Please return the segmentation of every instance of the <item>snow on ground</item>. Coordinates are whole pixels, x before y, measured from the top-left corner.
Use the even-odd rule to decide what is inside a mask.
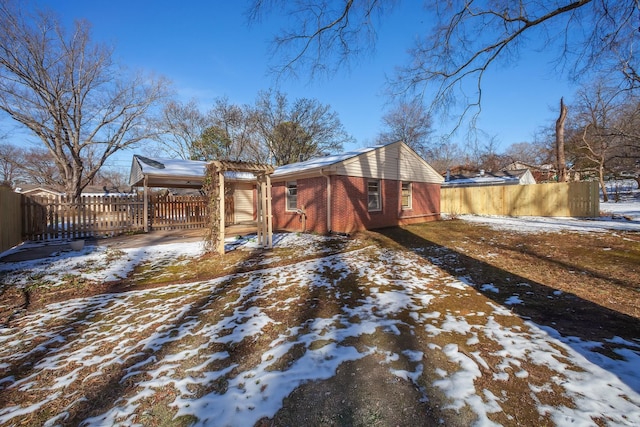
[[[457,218],[470,222],[473,222],[488,225],[497,230],[503,230],[534,233],[545,232],[556,232],[567,231],[588,233],[593,232],[627,231],[640,232],[640,213],[634,219],[628,220],[617,215],[616,218],[606,217],[582,219],[572,218],[540,217],[512,217],[492,216],[470,215],[461,215]],[[619,212],[633,212],[633,206],[640,206],[637,202],[637,204],[625,206],[621,204],[612,207]],[[602,203],[600,208],[609,207],[608,204]]]
[[[593,425],[595,418],[606,420],[609,425],[640,425],[640,339],[632,342],[613,337],[617,347],[615,360],[597,350],[605,344],[560,335],[556,330],[517,318],[507,305],[523,303],[515,294],[504,307],[487,299],[482,310],[456,310],[459,298],[482,298],[474,288],[483,286],[448,275],[417,255],[370,247],[282,267],[231,275],[213,280],[65,301],[24,316],[8,327],[0,327],[0,390],[5,394],[42,397],[26,405],[17,399],[0,407],[0,425],[18,424],[21,416],[31,413],[49,413],[44,425],[63,424],[86,399],[82,392],[66,393],[67,388],[114,376],[115,385],[136,384],[107,404],[101,414],[82,422],[87,426],[132,425],[138,408],[165,386],[176,389],[170,404],[180,415],[197,416],[198,425],[252,425],[263,417],[272,417],[283,404],[283,399],[304,382],[330,378],[342,362],[382,354],[391,374],[412,382],[428,397],[423,384],[418,382],[424,371],[433,371],[431,387],[443,391],[453,409],[469,406],[478,417],[477,425],[493,425],[488,414],[505,411],[511,396],[507,387],[500,393],[480,388],[474,381],[489,369],[496,383],[529,380],[532,369],[545,369],[549,375],[528,384],[539,415],[547,414],[556,425]],[[131,249],[109,256],[109,249],[89,247],[79,254],[60,253],[48,259],[0,266],[17,283],[25,285],[35,277],[55,283],[58,277],[84,264],[83,276],[100,282],[126,276],[136,263],[196,256],[203,252],[201,242]],[[463,219],[521,231],[576,231],[639,230],[633,221],[468,217]],[[408,330],[429,340],[427,347],[414,346],[400,351],[383,343],[357,346],[352,343],[375,332],[393,339]],[[317,316],[295,325],[282,324],[282,313],[293,313],[319,301],[334,300],[341,310],[330,317]],[[226,349],[261,339],[271,327],[280,331],[253,363],[238,359]],[[300,251],[317,250],[323,237],[291,234],[275,236],[275,245],[300,247]],[[602,207],[626,215],[638,215],[637,204]],[[359,284],[357,299],[338,285],[346,278]],[[256,244],[250,240],[227,243],[238,249]],[[300,346],[305,351],[289,361],[287,354]],[[410,369],[396,369],[391,361],[404,360]],[[473,351],[463,351],[458,343],[463,342]],[[234,293],[225,292],[232,283]]]
[[[550,371],[549,382],[530,386],[541,414],[548,414],[556,424],[591,425],[593,417],[606,417],[614,425],[640,425],[640,342],[621,342],[628,349],[616,361],[596,352],[598,343],[584,342],[574,337],[562,337],[551,329],[528,322],[519,323],[511,311],[488,300],[482,312],[441,311],[447,300],[475,294],[475,289],[443,273],[418,256],[372,247],[288,266],[231,276],[209,281],[61,302],[25,317],[16,326],[0,329],[0,388],[44,395],[40,402],[23,408],[17,401],[0,409],[0,424],[13,424],[22,413],[42,410],[64,398],[67,409],[48,418],[46,426],[65,421],[74,406],[83,403],[83,395],[64,396],[66,386],[109,375],[121,368],[119,382],[136,381],[135,393],[117,398],[103,414],[83,421],[87,425],[133,425],[135,413],[142,401],[169,384],[177,390],[171,405],[178,408],[178,414],[198,417],[198,425],[252,425],[263,417],[272,417],[282,405],[283,399],[302,383],[332,377],[342,362],[380,353],[390,361],[405,357],[414,370],[388,369],[400,378],[415,380],[432,362],[426,351],[441,353],[451,364],[438,367],[438,379],[432,383],[449,397],[451,409],[469,405],[478,417],[478,425],[492,425],[487,414],[502,411],[501,403],[509,398],[507,391],[501,396],[476,387],[474,381],[488,365],[487,358],[498,358],[500,362],[492,365],[494,379],[500,382],[528,378],[527,366],[540,366]],[[300,306],[341,292],[325,274],[330,269],[332,278],[355,274],[370,286],[354,304],[347,296],[335,298],[343,304],[340,314],[307,320],[303,325],[284,326],[279,336],[267,345],[268,351],[236,375],[229,374],[243,363],[222,349],[260,338],[266,327],[279,327],[278,313],[299,311]],[[343,342],[377,332],[393,337],[400,334],[400,328],[419,330],[434,340],[428,348],[407,348],[399,354],[381,345],[358,348]],[[15,379],[9,372],[34,355],[37,361],[23,378]],[[294,347],[302,345],[306,351],[291,364],[282,366],[282,358]],[[567,405],[544,398],[552,388],[574,403]],[[470,353],[461,351],[456,343],[462,340],[471,345],[485,341]],[[239,291],[227,296],[224,290],[229,281],[237,284]],[[486,339],[501,350],[486,354]],[[210,390],[217,381],[225,382],[223,389]],[[286,299],[277,298],[281,292],[290,296]],[[195,391],[210,389],[204,394]]]
[[[458,217],[466,221],[480,223],[488,225],[495,229],[533,233],[569,231],[576,232],[594,232],[627,231],[640,232],[640,191],[636,190],[619,201],[600,202],[600,208],[601,216],[597,218],[588,218],[584,219],[572,218],[542,217],[508,217],[496,216],[462,215]]]
[[[204,254],[204,248],[202,242],[168,244],[145,248],[133,248],[115,249],[105,246],[87,245],[80,251],[64,250],[53,254],[49,257],[33,260],[8,263],[0,263],[0,273],[5,273],[4,281],[19,286],[31,284],[36,280],[47,281],[49,286],[55,286],[64,282],[69,275],[75,275],[82,279],[94,282],[102,282],[118,280],[124,278],[133,270],[136,265],[153,261],[154,263],[173,262],[177,259],[198,256]],[[13,249],[13,251],[21,250],[27,250],[31,247],[36,247],[40,244],[36,242],[28,242]],[[12,251],[6,251],[3,255],[10,255]]]
[[[151,268],[199,256],[205,253],[204,243],[201,241],[166,244],[139,248],[114,248],[106,246],[86,245],[80,252],[67,249],[52,253],[50,257],[27,261],[4,263],[0,262],[0,274],[4,274],[3,280],[5,284],[10,284],[21,287],[40,281],[50,286],[55,286],[69,281],[69,275],[77,276],[77,280],[91,281],[95,283],[119,280],[131,273],[136,265],[150,262]],[[302,257],[322,250],[322,244],[326,239],[321,236],[291,233],[275,233],[273,237],[274,247],[294,247]],[[225,250],[250,250],[258,248],[256,235],[243,236],[245,237],[230,238],[225,241]],[[37,242],[27,242],[1,254],[6,256],[16,252],[29,250],[44,244]],[[263,262],[274,262],[278,259],[273,257]]]

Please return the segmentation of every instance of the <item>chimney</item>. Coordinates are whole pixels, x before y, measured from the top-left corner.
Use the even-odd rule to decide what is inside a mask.
[[[480,169],[479,174],[480,177],[483,177],[485,175],[485,171],[484,169]]]

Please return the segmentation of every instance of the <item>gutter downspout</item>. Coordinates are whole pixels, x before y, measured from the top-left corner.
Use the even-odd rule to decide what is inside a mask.
[[[327,223],[327,233],[331,233],[332,215],[331,208],[332,194],[331,189],[330,175],[325,175],[324,169],[320,169],[320,175],[326,178],[327,186],[327,219],[326,217]]]

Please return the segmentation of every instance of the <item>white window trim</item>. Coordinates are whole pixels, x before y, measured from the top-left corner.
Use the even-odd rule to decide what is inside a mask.
[[[297,181],[288,181],[286,182],[285,183],[285,207],[287,212],[295,212],[297,209],[298,192],[297,185]],[[296,190],[296,196],[295,194],[296,202],[296,207],[294,208],[290,208],[289,204],[290,198],[291,197],[289,193],[290,188],[289,187],[290,185],[294,185]]]
[[[378,212],[382,210],[381,184],[380,180],[367,180],[367,207],[369,212]],[[369,199],[372,194],[369,190],[369,184],[371,183],[376,183],[377,185],[377,203],[378,207],[372,210],[369,206]]]
[[[401,190],[400,194],[401,204],[401,209],[404,210],[410,210],[412,209],[413,191],[413,183],[409,181],[402,181],[401,184]],[[406,206],[402,205],[404,196],[403,192],[403,188],[405,184],[408,184],[408,205]]]

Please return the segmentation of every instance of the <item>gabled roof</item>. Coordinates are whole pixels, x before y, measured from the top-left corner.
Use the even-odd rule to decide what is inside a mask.
[[[535,180],[528,169],[518,169],[520,170],[515,170],[491,172],[486,172],[482,171],[473,173],[462,173],[448,176],[447,181],[442,185],[453,186],[489,185],[530,184],[535,182]]]
[[[86,186],[82,191],[82,196],[119,196],[130,195],[130,188],[121,188],[113,186]]]
[[[302,172],[308,172],[325,168],[375,150],[383,147],[386,145],[375,145],[377,146],[362,148],[339,154],[328,155],[328,156],[316,158],[301,162],[294,163],[278,167],[274,172],[272,176],[275,178],[280,176],[293,175]]]
[[[133,158],[129,182],[131,186],[140,186],[144,185],[144,177],[147,176],[147,186],[152,187],[177,188],[198,188],[202,187],[207,168],[209,162],[192,160],[176,159],[150,158],[134,154]],[[228,171],[224,173],[225,178],[234,181],[251,181],[255,180],[255,176],[251,173]]]
[[[60,196],[64,194],[64,192],[51,188],[43,186],[39,184],[17,184],[15,188],[15,192],[26,194],[30,194],[45,193],[53,195]]]
[[[409,146],[400,140],[391,143],[358,149],[343,153],[313,159],[306,161],[278,167],[272,175],[273,180],[296,179],[312,176],[323,175],[342,175],[382,179],[402,180],[435,183],[440,183],[444,180],[436,171]]]

